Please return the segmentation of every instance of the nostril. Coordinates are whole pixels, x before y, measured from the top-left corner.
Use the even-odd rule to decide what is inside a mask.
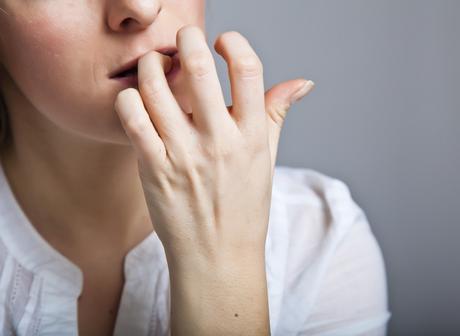
[[[130,18],[125,18],[121,23],[120,25],[124,28],[126,28],[130,26],[131,22],[134,19]]]

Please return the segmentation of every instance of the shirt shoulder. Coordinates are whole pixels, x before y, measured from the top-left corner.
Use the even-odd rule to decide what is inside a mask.
[[[271,286],[274,292],[270,314],[277,317],[272,326],[275,335],[306,333],[313,335],[321,333],[335,335],[346,334],[361,335],[359,334],[380,335],[385,333],[385,326],[389,316],[387,309],[385,269],[381,252],[363,209],[356,203],[347,184],[340,180],[311,169],[277,166],[274,175],[272,201],[273,210],[267,239],[268,267],[267,277],[273,282]],[[273,271],[283,275],[273,275]],[[278,269],[275,264],[282,264]]]
[[[362,212],[358,205],[354,202],[349,187],[341,180],[312,169],[296,167],[282,166],[276,166],[273,181],[273,194],[277,199],[282,201],[287,204],[294,205],[303,206],[320,209],[330,208],[332,210],[338,207],[349,212]]]
[[[320,245],[326,245],[332,248],[337,243],[343,239],[353,226],[359,225],[369,227],[366,215],[362,209],[354,200],[347,184],[341,180],[327,175],[312,169],[283,166],[276,166],[273,183],[272,204],[284,209],[285,217],[284,223],[294,241],[289,242],[295,244],[290,248],[294,250],[299,242],[300,254],[304,254]]]

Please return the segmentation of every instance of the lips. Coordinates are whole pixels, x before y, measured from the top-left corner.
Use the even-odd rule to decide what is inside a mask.
[[[116,70],[109,74],[109,78],[116,79],[133,76],[137,75],[137,70],[139,58],[143,55],[141,55],[129,61],[122,66]],[[162,48],[157,50],[156,51],[164,55],[169,56],[173,58],[173,68],[172,66],[169,72],[173,70],[175,63],[177,66],[178,61],[177,54],[177,48],[173,47]]]
[[[137,63],[136,65],[124,71],[122,71],[116,75],[115,76],[114,78],[120,78],[132,76],[137,75]]]

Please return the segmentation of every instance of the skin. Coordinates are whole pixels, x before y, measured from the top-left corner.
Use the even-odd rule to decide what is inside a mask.
[[[225,32],[215,41],[215,49],[227,62],[231,80],[233,107],[225,106],[211,53],[204,36],[204,0],[174,0],[152,1],[128,0],[83,1],[76,4],[74,0],[47,1],[0,0],[0,85],[9,108],[14,144],[1,154],[6,173],[17,198],[34,226],[47,241],[83,271],[86,290],[79,299],[79,326],[81,335],[103,335],[112,332],[116,315],[90,320],[91,296],[107,278],[121,278],[120,283],[113,283],[114,293],[107,293],[109,306],[117,307],[122,280],[123,256],[155,229],[164,245],[171,277],[171,328],[174,335],[240,334],[269,335],[269,321],[264,259],[264,243],[267,230],[273,172],[281,129],[290,105],[311,91],[313,84],[301,79],[280,83],[265,93],[263,85],[263,66],[247,40],[237,32]],[[141,54],[139,62],[139,87],[125,87],[108,78],[108,73]],[[158,48],[172,45],[178,47],[182,69],[174,81],[168,82],[164,74],[170,67],[170,58],[156,52]]]

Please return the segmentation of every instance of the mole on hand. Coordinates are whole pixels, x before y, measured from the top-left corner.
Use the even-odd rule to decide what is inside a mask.
[[[238,314],[236,312],[234,316],[237,317],[238,317]]]

